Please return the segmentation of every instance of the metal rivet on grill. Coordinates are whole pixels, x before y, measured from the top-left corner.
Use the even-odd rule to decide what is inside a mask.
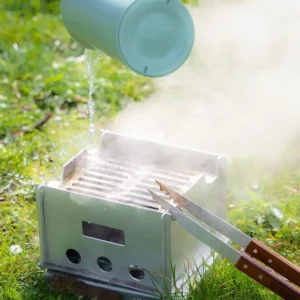
[[[97,263],[101,270],[106,271],[104,272],[108,272],[112,270],[112,263],[108,258],[104,257],[100,257],[97,259]]]
[[[268,262],[269,263],[271,264],[272,263],[272,259],[269,259]]]
[[[257,254],[258,253],[257,249],[253,249],[253,253]]]
[[[131,265],[128,270],[129,270],[130,275],[134,278],[134,279],[139,280],[143,279],[145,275],[144,272],[143,268],[140,267],[135,265]]]
[[[243,266],[244,269],[247,269],[248,267],[247,263],[246,265],[245,263]]]
[[[81,259],[81,257],[79,253],[79,252],[73,249],[69,249],[66,251],[66,255],[69,261],[75,264],[76,264],[80,263]]]
[[[263,279],[263,275],[259,275],[258,277],[259,279]]]

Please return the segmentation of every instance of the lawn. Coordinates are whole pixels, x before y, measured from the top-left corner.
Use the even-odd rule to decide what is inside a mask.
[[[45,181],[59,173],[63,163],[85,145],[89,143],[87,105],[88,86],[83,59],[84,49],[73,42],[64,28],[58,14],[58,1],[50,1],[49,5],[43,7],[44,13],[40,12],[39,1],[8,1],[0,6],[0,190],[0,299],[9,300],[28,299],[79,299],[79,296],[61,295],[49,291],[43,277],[44,271],[38,267],[39,255],[39,248],[33,184]],[[300,174],[298,149],[300,144],[294,144],[292,152],[287,149],[287,159],[281,159],[276,169],[263,169],[258,161],[255,167],[252,161],[238,160],[231,162],[229,170],[228,195],[228,217],[231,223],[250,235],[261,240],[295,263],[300,264]],[[97,107],[97,124],[99,128],[131,101],[140,101],[153,91],[153,84],[149,80],[135,74],[120,64],[106,57],[101,57],[96,75],[97,88],[94,96]],[[189,296],[177,295],[166,295],[167,299],[279,299],[271,293],[235,270],[233,266],[225,260],[218,258],[209,275],[205,276],[200,284],[194,284],[194,290]],[[255,186],[244,173],[250,168],[259,175],[259,187]],[[11,255],[10,246],[15,244],[21,245],[23,252],[17,255]]]

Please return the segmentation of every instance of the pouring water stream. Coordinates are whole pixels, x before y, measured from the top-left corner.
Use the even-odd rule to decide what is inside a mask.
[[[95,72],[95,68],[100,58],[100,54],[97,50],[85,49],[84,57],[87,73],[89,85],[88,108],[88,112],[90,120],[89,121],[89,135],[94,137],[95,133],[95,107],[96,107],[93,99],[94,87]]]

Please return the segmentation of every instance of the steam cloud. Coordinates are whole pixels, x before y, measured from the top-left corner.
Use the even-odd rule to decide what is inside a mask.
[[[176,72],[166,77],[155,80],[156,92],[146,101],[129,105],[114,121],[109,128],[115,131],[153,140],[214,152],[223,153],[229,156],[240,155],[259,155],[274,159],[282,150],[284,146],[300,132],[300,0],[277,0],[221,1],[203,0],[200,7],[190,9],[195,22],[196,38],[194,49],[186,63]]]

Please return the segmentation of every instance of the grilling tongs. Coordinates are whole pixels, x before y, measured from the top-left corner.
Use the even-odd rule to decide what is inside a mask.
[[[222,219],[162,183],[157,181],[161,190],[176,204],[174,204],[153,192],[149,190],[152,197],[180,223],[182,227],[194,236],[234,264],[236,268],[284,299],[291,300],[300,300],[300,268],[295,265],[261,242],[248,236]],[[182,209],[186,210],[192,215],[199,220],[238,244],[242,247],[243,251],[238,251],[231,247],[201,225],[185,214]],[[262,264],[256,261],[264,262],[265,266]],[[270,267],[272,270],[266,267]]]

